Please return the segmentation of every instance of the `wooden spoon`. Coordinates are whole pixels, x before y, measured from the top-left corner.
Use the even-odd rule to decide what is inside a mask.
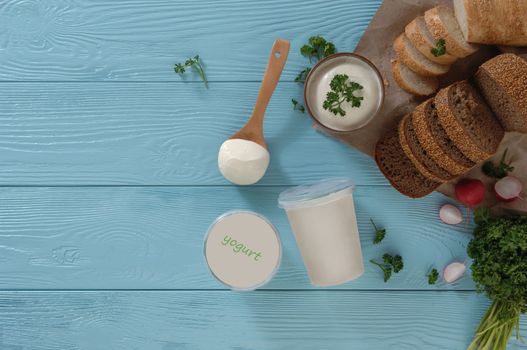
[[[266,108],[277,85],[282,71],[286,62],[290,46],[290,42],[282,39],[277,39],[274,43],[272,49],[254,109],[250,118],[244,126],[236,133],[229,138],[232,139],[245,139],[256,143],[267,149],[263,131],[263,122]]]

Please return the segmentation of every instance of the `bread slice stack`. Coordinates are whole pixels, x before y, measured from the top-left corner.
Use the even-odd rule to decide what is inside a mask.
[[[425,196],[434,190],[440,185],[468,172],[471,168],[491,157],[497,150],[506,132],[527,132],[527,62],[514,54],[502,54],[484,63],[479,69],[474,78],[474,85],[466,81],[457,82],[439,91],[436,96],[422,103],[410,114],[406,115],[400,120],[397,128],[388,132],[378,141],[375,152],[375,159],[381,171],[395,188],[404,195],[414,198]]]
[[[429,99],[417,107],[412,113],[405,116],[399,122],[396,135],[399,144],[389,140],[394,137],[389,133],[377,143],[375,155],[376,161],[380,169],[394,187],[403,194],[415,198],[429,194],[441,184],[449,181],[469,170],[478,163],[485,160],[495,153],[504,135],[503,129],[486,103],[476,90],[466,81],[461,81],[441,90],[434,99]],[[391,145],[389,157],[386,150],[387,144]]]
[[[393,47],[397,57],[392,62],[392,71],[395,80],[400,87],[409,93],[420,96],[428,96],[437,91],[439,85],[437,77],[447,73],[451,66],[457,59],[465,57],[477,51],[477,46],[469,43],[465,39],[452,9],[446,6],[438,6],[429,10],[422,16],[416,18],[406,26],[405,31],[395,41]],[[446,50],[436,51],[441,47],[442,42]]]

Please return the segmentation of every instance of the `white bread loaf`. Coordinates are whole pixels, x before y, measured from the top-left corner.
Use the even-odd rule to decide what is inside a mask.
[[[432,94],[437,91],[439,84],[437,77],[426,77],[418,74],[413,71],[402,63],[396,60],[392,60],[392,72],[395,80],[400,87],[404,90],[414,95],[421,96],[427,96]]]
[[[395,41],[393,47],[399,60],[403,62],[408,67],[415,72],[423,76],[439,76],[447,73],[450,67],[448,65],[444,65],[433,62],[427,58],[416,49],[403,32]]]
[[[465,57],[477,51],[478,46],[467,42],[457,21],[453,10],[446,6],[437,6],[425,12],[424,17],[428,30],[433,36],[435,40],[444,39],[446,43],[446,52],[459,58]]]
[[[519,46],[527,46],[527,0],[453,0],[456,17],[466,40],[471,43],[492,44]]]
[[[421,16],[416,18],[405,27],[405,34],[415,48],[421,52],[425,57],[434,62],[441,64],[453,64],[458,58],[445,52],[445,54],[438,56],[434,56],[431,49],[436,48],[436,41],[432,35],[427,29],[424,17]]]

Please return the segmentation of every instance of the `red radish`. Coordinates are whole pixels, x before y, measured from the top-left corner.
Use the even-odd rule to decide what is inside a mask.
[[[523,188],[522,182],[517,178],[513,176],[507,176],[497,181],[494,187],[494,191],[497,198],[500,200],[508,202],[512,201],[520,197],[520,193],[522,192]]]
[[[482,181],[475,179],[462,179],[456,184],[455,189],[455,194],[457,199],[462,203],[469,208],[472,208],[479,204],[484,200],[485,194],[485,187]]]

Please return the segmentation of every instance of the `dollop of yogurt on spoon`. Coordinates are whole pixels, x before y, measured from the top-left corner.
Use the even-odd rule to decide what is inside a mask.
[[[221,145],[218,155],[218,166],[221,173],[226,179],[235,184],[240,185],[250,185],[256,183],[264,176],[270,161],[270,155],[267,149],[255,142],[242,139],[229,139]]]

